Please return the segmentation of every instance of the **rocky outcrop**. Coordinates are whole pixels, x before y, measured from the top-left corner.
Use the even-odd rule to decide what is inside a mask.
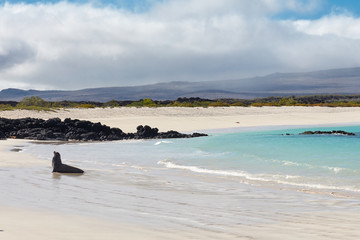
[[[299,134],[302,135],[341,135],[354,136],[355,134],[355,133],[343,131],[341,130],[334,130],[332,131],[306,131],[302,133]]]
[[[206,136],[208,135],[199,133],[187,134],[183,134],[175,131],[159,132],[157,128],[152,128],[148,126],[137,126],[137,133],[124,133],[120,128],[111,128],[100,123],[94,123],[89,121],[67,118],[63,121],[59,118],[54,118],[46,120],[42,119],[32,118],[12,119],[0,118],[0,139],[12,138],[40,140],[55,140],[66,141],[70,140],[87,141],[107,141],[129,139],[141,139],[164,138],[186,138]]]

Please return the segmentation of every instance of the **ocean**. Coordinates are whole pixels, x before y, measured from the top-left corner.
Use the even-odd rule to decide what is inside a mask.
[[[22,147],[23,152],[32,154],[48,163],[48,167],[37,168],[31,167],[0,169],[0,179],[2,183],[0,190],[4,193],[0,200],[2,204],[35,208],[99,217],[117,221],[167,227],[198,228],[214,231],[229,231],[239,225],[252,225],[274,223],[279,219],[299,213],[319,211],[358,211],[360,192],[360,126],[339,127],[246,131],[227,133],[214,132],[207,137],[187,139],[138,140],[106,142],[54,144],[28,143]],[[73,176],[64,174],[52,173],[51,162],[54,150],[60,152],[63,163],[82,168],[87,173]],[[332,130],[334,129],[357,133],[357,136],[331,135],[298,135],[307,130]]]

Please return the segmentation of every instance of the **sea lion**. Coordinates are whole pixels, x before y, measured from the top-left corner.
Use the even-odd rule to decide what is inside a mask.
[[[64,164],[62,164],[61,158],[59,153],[55,151],[54,152],[54,156],[52,160],[53,172],[64,173],[84,173],[84,171],[78,168],[74,167]]]

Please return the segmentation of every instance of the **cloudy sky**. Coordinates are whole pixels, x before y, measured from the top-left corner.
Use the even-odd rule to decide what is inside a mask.
[[[39,89],[77,89],[93,87],[130,86],[152,83],[174,81],[194,81],[236,79],[251,76],[258,76],[276,72],[298,72],[333,68],[354,67],[360,66],[360,0],[150,0],[113,0],[109,1],[95,0],[50,1],[36,0],[19,1],[15,0],[6,1],[0,0],[0,89],[8,88]]]

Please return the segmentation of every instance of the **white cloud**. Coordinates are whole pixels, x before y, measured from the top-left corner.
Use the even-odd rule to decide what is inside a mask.
[[[298,31],[311,35],[321,36],[332,35],[342,38],[355,39],[360,39],[360,18],[355,18],[351,16],[345,15],[330,15],[332,16],[327,16],[320,19],[311,21],[307,20],[301,20],[294,22],[294,25]]]
[[[315,11],[320,5],[322,1],[272,0],[224,0],[220,1],[200,0],[168,0],[155,4],[148,12],[136,13],[109,7],[98,8],[91,5],[80,5],[63,2],[55,4],[5,4],[0,9],[0,88],[19,86],[27,88],[70,89],[105,86],[121,86],[168,81],[195,81],[237,78],[264,74],[279,71],[296,71],[338,67],[348,67],[360,65],[359,19],[349,16],[331,15],[318,20],[288,21],[276,20],[270,16],[283,11]]]

